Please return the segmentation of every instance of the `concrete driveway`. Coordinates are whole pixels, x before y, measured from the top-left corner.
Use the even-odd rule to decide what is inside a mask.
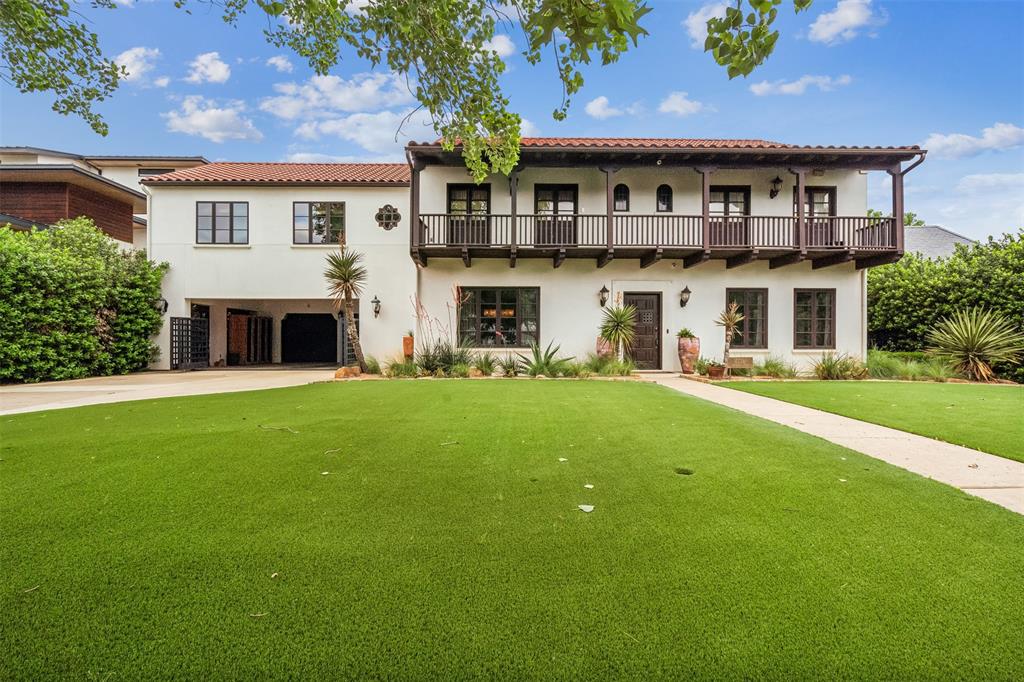
[[[0,386],[0,414],[12,414],[62,408],[156,398],[254,390],[301,385],[333,379],[334,368],[267,368],[263,369],[216,369],[188,372],[144,372],[130,375],[22,385]]]

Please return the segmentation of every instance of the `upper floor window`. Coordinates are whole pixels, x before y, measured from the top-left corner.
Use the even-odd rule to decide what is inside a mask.
[[[293,202],[293,244],[330,244],[345,243],[345,202]]]
[[[630,191],[628,186],[620,183],[613,188],[614,211],[629,211],[630,197]]]
[[[835,307],[836,289],[794,289],[794,348],[831,349],[835,348]]]
[[[489,184],[476,185],[472,184],[448,184],[447,188],[448,196],[448,214],[464,214],[485,215],[490,213],[490,207],[491,193]]]
[[[736,303],[738,307],[738,312],[744,316],[732,339],[731,345],[737,348],[767,348],[766,330],[767,322],[767,306],[768,290],[763,288],[751,289],[735,289],[729,288],[726,293],[726,305]]]
[[[710,214],[714,216],[741,216],[750,215],[750,204],[751,188],[747,186],[710,186]]]
[[[656,191],[656,208],[657,212],[671,212],[673,209],[673,192],[671,187],[666,184],[661,184]]]
[[[836,204],[837,192],[836,187],[814,186],[807,186],[805,189],[805,216],[810,217],[824,217],[836,215]],[[794,215],[796,215],[796,206],[795,201],[796,191],[794,188]]]
[[[248,244],[248,202],[197,202],[196,242],[200,244]]]

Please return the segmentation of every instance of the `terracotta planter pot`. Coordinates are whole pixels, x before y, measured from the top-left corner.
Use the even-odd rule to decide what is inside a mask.
[[[598,356],[602,358],[611,357],[613,354],[613,350],[611,344],[607,341],[599,337],[598,338],[596,344],[596,352]]]
[[[709,378],[714,379],[720,379],[724,378],[725,370],[725,366],[708,366],[708,374]]]
[[[681,337],[677,339],[678,343],[678,355],[683,374],[694,374],[694,364],[699,357],[700,351],[700,340],[696,337]]]
[[[403,354],[406,358],[412,358],[414,354],[414,336],[404,336],[402,340]]]

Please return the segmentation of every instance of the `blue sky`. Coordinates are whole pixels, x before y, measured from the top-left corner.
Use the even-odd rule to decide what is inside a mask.
[[[757,137],[799,144],[927,145],[928,161],[907,177],[906,208],[976,239],[1024,226],[1024,41],[1024,2],[819,0],[797,17],[785,2],[778,25],[782,33],[774,55],[747,79],[730,80],[695,43],[696,27],[719,3],[651,1],[654,11],[643,20],[651,35],[613,66],[587,68],[585,89],[575,98],[568,121],[554,122],[549,115],[560,101],[560,88],[551,62],[530,66],[519,53],[525,40],[513,27],[503,27],[495,45],[509,66],[502,80],[513,108],[527,120],[526,134],[554,136]],[[192,1],[192,15],[174,9],[170,0],[125,0],[113,11],[83,10],[93,23],[105,52],[126,64],[133,75],[100,110],[111,126],[110,136],[99,138],[83,122],[53,114],[46,95],[23,95],[5,85],[0,90],[0,144],[38,146],[95,154],[201,154],[212,160],[399,160],[406,139],[433,139],[429,129],[411,123],[395,143],[396,124],[409,109],[410,99],[401,80],[346,55],[330,77],[316,80],[300,58],[266,44],[260,31],[267,21],[253,13],[234,28],[224,25],[214,7]],[[890,202],[884,174],[871,174],[869,204],[886,210]]]

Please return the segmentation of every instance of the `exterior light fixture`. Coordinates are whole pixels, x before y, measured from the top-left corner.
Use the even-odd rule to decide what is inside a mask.
[[[169,305],[168,301],[165,298],[161,297],[154,303],[154,306],[161,315],[165,315],[168,311]]]
[[[375,296],[371,302],[372,306],[373,314],[375,318],[379,317],[381,309],[381,301]]]
[[[772,200],[780,193],[783,180],[777,176],[771,181],[771,187],[769,195]]]
[[[599,292],[599,302],[601,307],[605,306],[608,300],[610,292],[606,286],[602,286]]]
[[[691,292],[687,285],[680,293],[680,306],[681,308],[686,306],[691,296]]]

